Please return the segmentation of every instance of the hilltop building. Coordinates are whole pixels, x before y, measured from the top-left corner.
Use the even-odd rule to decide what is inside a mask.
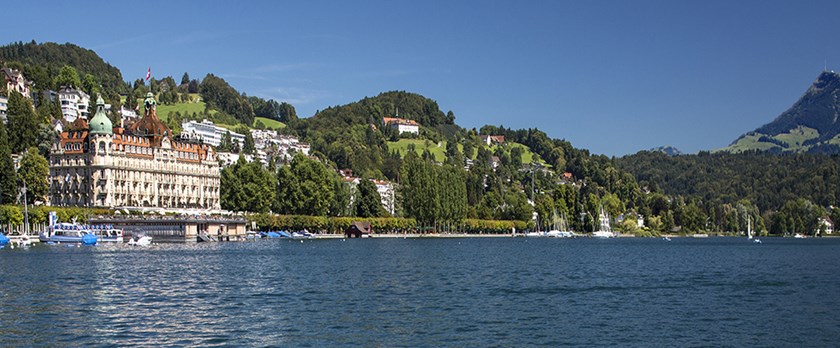
[[[481,141],[485,143],[488,146],[495,144],[501,144],[505,142],[505,137],[503,136],[491,135],[480,135],[480,137]]]
[[[400,118],[396,118],[384,117],[383,121],[386,126],[393,128],[399,131],[400,134],[404,133],[419,134],[419,125],[416,121]]]
[[[149,92],[145,101],[145,116],[126,129],[119,126],[114,127],[104,112],[105,104],[101,97],[97,99],[97,112],[89,122],[79,117],[61,134],[53,145],[50,156],[50,204],[57,206],[80,206],[113,208],[120,207],[133,208],[137,207],[215,210],[220,210],[219,191],[220,172],[215,152],[210,146],[172,141],[170,129],[157,118],[154,96]]]
[[[182,131],[181,136],[186,138],[200,140],[204,143],[217,147],[221,144],[221,139],[226,133],[230,132],[231,136],[231,140],[238,142],[241,149],[244,143],[245,136],[222,127],[217,126],[211,121],[205,119],[201,122],[193,121],[187,121],[182,123]]]
[[[6,88],[6,91],[16,91],[26,97],[31,99],[31,87],[32,81],[26,80],[23,74],[18,70],[13,69],[9,68],[2,68],[0,71],[2,71]]]
[[[58,92],[58,97],[62,112],[63,118],[68,122],[73,123],[78,117],[86,120],[89,118],[89,110],[90,96],[85,93],[70,86],[62,86]]]

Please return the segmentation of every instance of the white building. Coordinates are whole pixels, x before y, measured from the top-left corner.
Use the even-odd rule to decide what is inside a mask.
[[[382,180],[370,180],[375,184],[377,188],[377,192],[379,193],[382,206],[389,214],[394,215],[395,213],[395,193],[394,186],[391,182]]]
[[[8,101],[7,97],[2,95],[0,95],[0,121],[1,121],[5,123],[7,119]]]
[[[244,145],[244,135],[234,132],[222,127],[215,126],[213,122],[205,119],[201,122],[193,121],[182,122],[182,137],[193,139],[200,139],[206,144],[216,147],[220,145],[222,137],[229,132],[233,141],[238,141],[240,148]]]
[[[400,134],[405,133],[419,134],[419,125],[416,121],[400,118],[396,118],[384,117],[383,121],[385,125],[398,130]]]
[[[375,185],[380,196],[380,201],[383,207],[389,214],[394,215],[395,213],[395,188],[392,182],[382,180],[378,180],[370,179]],[[354,209],[356,198],[358,191],[358,186],[362,179],[354,176],[350,169],[338,171],[344,183],[349,184],[351,192],[349,202],[349,209]]]
[[[821,229],[826,234],[833,234],[834,230],[834,225],[832,221],[828,218],[826,217],[820,217],[818,220],[817,231],[818,233]]]
[[[261,162],[267,163],[267,157],[274,157],[284,161],[291,160],[294,156],[298,152],[308,156],[310,151],[310,144],[302,143],[296,137],[283,135],[278,135],[276,131],[266,130],[257,130],[255,129],[250,131],[255,143],[255,147],[259,155]]]
[[[63,116],[66,121],[72,123],[78,118],[82,118],[86,120],[89,118],[89,110],[90,96],[84,92],[67,86],[62,86],[58,92],[58,96]]]
[[[121,106],[119,112],[120,116],[124,119],[128,118],[135,119],[139,116],[135,110],[128,108],[124,106]]]

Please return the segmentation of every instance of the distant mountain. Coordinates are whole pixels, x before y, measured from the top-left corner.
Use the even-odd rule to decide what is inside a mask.
[[[727,147],[719,150],[734,153],[755,150],[766,151],[778,153],[788,152],[801,153],[825,153],[836,154],[840,153],[840,74],[830,71],[823,71],[800,99],[773,121],[751,132],[744,134]]]
[[[676,156],[684,154],[678,149],[674,147],[669,145],[670,146],[662,146],[650,149],[649,151],[652,152],[661,152],[666,154],[670,156]]]

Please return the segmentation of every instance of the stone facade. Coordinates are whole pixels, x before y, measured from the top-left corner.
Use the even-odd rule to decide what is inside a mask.
[[[113,127],[104,112],[104,101],[97,101],[97,113],[89,124],[84,118],[77,118],[59,137],[52,147],[50,158],[50,203],[55,206],[78,206],[111,208],[122,207],[139,207],[185,209],[220,209],[219,193],[220,172],[214,149],[206,145],[172,141],[170,130],[156,117],[154,99],[149,96],[146,100],[146,115],[128,129]]]

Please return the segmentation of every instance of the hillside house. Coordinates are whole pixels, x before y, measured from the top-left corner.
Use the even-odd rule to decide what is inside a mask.
[[[6,85],[6,91],[16,91],[26,97],[31,99],[31,87],[32,81],[27,81],[22,73],[18,70],[13,69],[9,68],[2,68],[2,73],[4,77],[5,87]]]
[[[67,122],[72,123],[78,118],[81,118],[87,120],[89,117],[89,110],[90,96],[84,92],[76,89],[71,86],[62,86],[58,92],[58,97],[63,117]]]
[[[383,120],[384,124],[399,131],[400,134],[404,133],[419,134],[419,125],[416,121],[400,118],[396,118],[384,117]]]
[[[505,142],[505,137],[500,135],[480,135],[480,138],[482,142],[489,146],[495,144],[501,144]]]
[[[834,230],[834,226],[833,222],[830,218],[824,217],[822,217],[818,219],[817,229],[819,229],[815,232],[819,232],[821,231],[826,234],[833,234]]]

